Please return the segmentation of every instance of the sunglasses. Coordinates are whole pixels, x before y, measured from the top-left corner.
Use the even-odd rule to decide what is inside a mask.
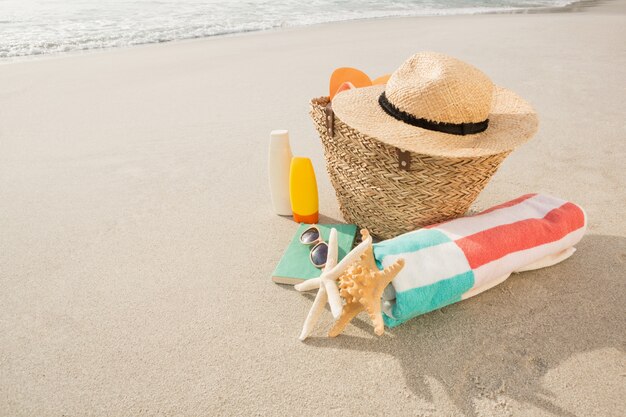
[[[313,265],[317,268],[321,269],[325,267],[328,255],[328,244],[322,239],[320,230],[315,226],[311,226],[302,233],[300,237],[300,242],[308,246],[312,246],[309,258]]]

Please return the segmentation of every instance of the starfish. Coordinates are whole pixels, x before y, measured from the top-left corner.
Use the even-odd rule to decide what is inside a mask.
[[[404,266],[404,259],[399,259],[393,264],[381,271],[377,267],[374,257],[371,242],[357,262],[351,265],[349,269],[339,277],[340,296],[346,301],[339,318],[329,332],[329,337],[335,337],[341,333],[350,321],[362,311],[366,311],[373,323],[375,334],[381,336],[384,332],[384,324],[381,312],[381,298],[384,290]],[[366,231],[361,231],[364,239],[370,235]]]
[[[343,304],[336,281],[349,266],[369,247],[371,247],[372,240],[367,231],[361,231],[363,238],[363,242],[346,255],[342,261],[338,263],[338,254],[337,231],[333,228],[330,232],[326,265],[320,277],[308,280],[295,286],[295,289],[299,291],[307,291],[319,288],[316,297],[304,323],[299,339],[304,340],[310,335],[321,314],[324,309],[327,302],[329,303],[333,317],[336,319],[342,315],[343,308]]]

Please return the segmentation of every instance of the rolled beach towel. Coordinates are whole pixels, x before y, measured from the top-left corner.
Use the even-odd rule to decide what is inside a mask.
[[[405,266],[396,276],[383,297],[383,319],[387,326],[394,327],[412,318],[478,294],[502,282],[512,273],[549,266],[564,260],[574,252],[573,246],[581,240],[586,230],[586,216],[582,208],[570,202],[543,194],[528,194],[475,215],[456,219],[414,231],[373,245],[374,256],[379,268],[387,267],[400,258],[404,258]]]

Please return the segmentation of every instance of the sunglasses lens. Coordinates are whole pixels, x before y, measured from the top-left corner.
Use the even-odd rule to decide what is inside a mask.
[[[301,235],[300,239],[302,243],[307,244],[311,243],[315,241],[319,238],[319,233],[317,229],[313,228],[310,228],[305,231]]]
[[[324,266],[327,260],[328,252],[328,245],[324,242],[323,242],[316,245],[311,251],[311,260],[316,267],[320,268]]]

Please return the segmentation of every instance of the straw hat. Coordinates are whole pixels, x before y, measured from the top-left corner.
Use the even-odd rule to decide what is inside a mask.
[[[387,84],[344,91],[333,98],[332,107],[337,117],[351,127],[366,135],[403,150],[427,155],[447,157],[478,157],[510,151],[529,140],[537,130],[538,122],[537,115],[528,103],[511,91],[494,85],[486,75],[471,65],[447,55],[423,51],[412,56],[393,73]]]

